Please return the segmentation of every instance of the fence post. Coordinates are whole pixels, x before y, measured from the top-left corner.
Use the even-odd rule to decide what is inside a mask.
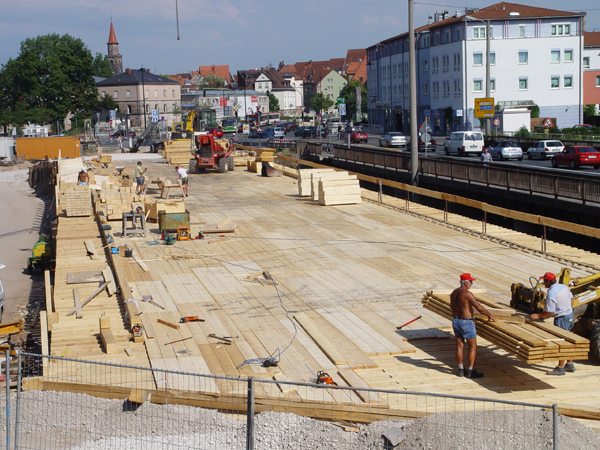
[[[6,397],[6,450],[10,449],[10,351],[8,348],[5,352],[6,357],[5,364],[5,375]]]
[[[19,440],[19,424],[20,402],[20,397],[22,377],[22,355],[20,350],[17,350],[17,389],[16,396],[15,419],[15,431],[14,448],[17,449],[19,448],[18,442]]]
[[[557,404],[553,404],[552,408],[553,416],[553,450],[558,450],[558,419]]]
[[[255,408],[254,399],[254,390],[255,390],[253,377],[248,377],[247,396],[247,425],[246,446],[246,450],[254,450],[254,406]]]

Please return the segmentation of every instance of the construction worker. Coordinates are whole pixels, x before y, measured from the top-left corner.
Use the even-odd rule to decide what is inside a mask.
[[[489,321],[495,321],[491,314],[476,300],[474,296],[469,290],[475,280],[469,273],[464,273],[460,275],[460,287],[454,290],[450,296],[452,315],[452,324],[455,336],[456,344],[456,358],[458,365],[458,376],[463,376],[474,379],[483,377],[483,373],[478,372],[474,367],[477,349],[476,330],[473,320],[473,308],[480,313],[487,316]],[[466,339],[469,347],[468,358],[468,367],[467,371],[464,370],[463,359],[464,345]]]
[[[142,169],[142,162],[138,160],[135,171],[136,185],[136,194],[140,194],[144,192],[144,174],[146,173],[147,169],[147,168]]]
[[[175,169],[179,175],[179,180],[181,180],[183,195],[186,197],[190,196],[189,195],[189,184],[187,170],[179,166],[176,166]]]
[[[546,294],[545,309],[544,313],[535,313],[530,315],[530,319],[545,319],[549,317],[554,317],[554,325],[570,332],[574,324],[574,316],[572,306],[572,300],[573,296],[570,289],[565,285],[557,282],[555,274],[551,272],[548,272],[539,278],[543,280],[544,287],[548,289]],[[551,371],[546,372],[549,375],[565,375],[565,372],[575,372],[575,368],[572,360],[566,361],[561,359],[556,367]]]
[[[89,176],[86,169],[82,168],[79,173],[78,176],[78,185],[81,186],[88,186],[89,184]]]

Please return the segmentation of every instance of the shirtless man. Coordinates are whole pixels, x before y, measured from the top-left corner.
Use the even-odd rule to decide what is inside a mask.
[[[477,346],[475,325],[473,321],[473,309],[484,315],[488,316],[488,321],[495,321],[491,314],[476,300],[474,296],[469,290],[475,280],[469,273],[460,274],[460,282],[461,286],[453,291],[451,295],[452,324],[456,340],[456,358],[458,365],[458,376],[464,376],[468,378],[482,378],[483,374],[474,369]],[[465,340],[467,341],[469,347],[468,358],[469,365],[467,371],[464,370],[463,361],[463,355]]]
[[[86,169],[82,168],[78,175],[78,185],[81,186],[85,186],[89,185],[89,176]]]

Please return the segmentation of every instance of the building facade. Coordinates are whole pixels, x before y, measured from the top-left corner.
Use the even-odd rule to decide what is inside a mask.
[[[595,112],[596,116],[600,115],[600,32],[590,32],[584,34],[583,67],[583,92],[585,105],[595,105]]]
[[[475,115],[475,99],[486,97],[487,83],[497,108],[538,105],[541,117],[555,118],[557,127],[569,127],[581,122],[583,107],[582,64],[584,14],[558,11],[509,3],[499,3],[480,10],[468,10],[448,18],[447,13],[436,14],[435,21],[415,30],[415,44],[417,105],[419,125],[423,123],[427,117],[434,133],[446,134],[452,131],[478,129],[482,128],[482,123]],[[384,131],[393,130],[406,131],[410,129],[410,93],[408,32],[368,47],[368,106],[370,123],[381,127]],[[490,48],[490,58],[486,59],[488,39]],[[486,80],[486,70],[489,63],[490,78]]]
[[[127,69],[126,71],[96,83],[100,100],[110,94],[119,107],[120,117],[128,121],[129,126],[146,128],[149,123],[156,120],[164,122],[169,126],[175,121],[180,120],[180,115],[176,113],[181,107],[181,86],[179,82],[152,73],[147,69]]]

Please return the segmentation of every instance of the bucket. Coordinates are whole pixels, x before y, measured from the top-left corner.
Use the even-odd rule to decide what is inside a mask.
[[[119,254],[119,250],[118,247],[111,247],[111,254]]]
[[[133,255],[133,250],[129,249],[126,249],[124,253],[124,256],[127,257],[132,257]]]

